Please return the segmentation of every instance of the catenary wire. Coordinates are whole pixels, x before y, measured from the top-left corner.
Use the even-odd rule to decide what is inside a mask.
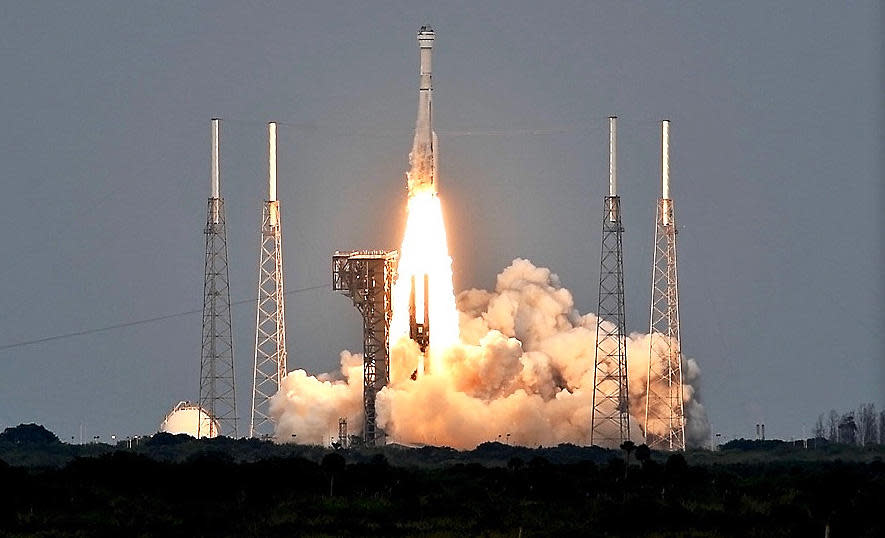
[[[42,343],[105,332],[135,326],[153,323],[200,313],[204,310],[201,308],[191,310],[173,313],[96,328],[89,329],[44,337],[36,339],[8,344],[0,345],[0,352],[8,350]],[[313,286],[293,289],[283,292],[287,295],[330,287],[327,284]],[[257,302],[257,297],[248,299],[231,302],[231,306]]]

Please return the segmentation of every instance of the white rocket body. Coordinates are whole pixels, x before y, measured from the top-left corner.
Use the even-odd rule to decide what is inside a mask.
[[[415,136],[411,156],[411,171],[409,177],[410,190],[419,185],[430,184],[433,192],[438,192],[436,183],[438,178],[436,145],[437,141],[432,122],[432,50],[435,38],[435,34],[430,26],[422,26],[418,33],[419,52],[420,56],[419,81],[419,97]]]

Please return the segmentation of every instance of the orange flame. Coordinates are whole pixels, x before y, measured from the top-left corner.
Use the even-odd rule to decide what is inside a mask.
[[[390,330],[390,341],[392,345],[404,338],[409,339],[409,308],[412,276],[416,281],[415,310],[423,318],[424,306],[424,274],[428,275],[429,320],[430,336],[428,355],[434,356],[443,350],[459,342],[458,313],[456,309],[452,280],[452,260],[449,254],[440,198],[430,187],[411,194],[408,200],[408,214],[406,228],[400,252],[397,280],[392,290],[392,304],[393,314]]]

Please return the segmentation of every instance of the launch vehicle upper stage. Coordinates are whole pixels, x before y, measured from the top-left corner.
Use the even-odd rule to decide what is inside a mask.
[[[420,28],[417,37],[419,45],[420,62],[419,75],[419,98],[415,137],[411,155],[412,163],[412,172],[409,177],[410,192],[414,185],[429,183],[432,187],[433,192],[438,192],[437,182],[438,178],[437,161],[437,140],[433,127],[432,94],[432,51],[435,38],[435,33],[428,24]]]

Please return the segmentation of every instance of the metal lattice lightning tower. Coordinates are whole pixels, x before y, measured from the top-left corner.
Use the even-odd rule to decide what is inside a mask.
[[[685,450],[685,422],[683,398],[682,359],[680,333],[675,212],[670,193],[669,162],[669,120],[662,121],[662,197],[658,202],[655,231],[654,261],[653,259],[650,316],[650,337],[645,429],[646,443],[650,448],[668,450]]]
[[[630,438],[628,391],[626,334],[622,239],[623,230],[620,207],[620,199],[617,193],[616,154],[616,117],[610,117],[610,191],[604,202],[600,265],[594,384],[590,443],[615,448]]]
[[[398,251],[368,250],[370,251],[336,252],[332,258],[332,288],[350,298],[363,317],[364,371],[363,379],[364,419],[363,439],[367,447],[384,443],[384,432],[376,426],[375,398],[377,394],[389,381],[389,329],[392,312],[391,293],[396,274]]]
[[[272,436],[275,427],[269,414],[269,400],[279,389],[280,384],[287,372],[287,356],[284,302],[282,242],[280,204],[276,194],[276,124],[272,122],[268,124],[268,176],[269,194],[264,206],[261,233],[255,351],[252,407],[249,437]]]
[[[207,220],[205,228],[205,262],[200,373],[199,408],[207,412],[211,418],[208,422],[210,430],[214,430],[217,423],[219,431],[201,431],[204,421],[198,420],[197,435],[213,437],[219,435],[238,436],[233,355],[227,244],[223,197],[220,197],[219,176],[219,119],[211,119],[210,196],[208,200]]]

